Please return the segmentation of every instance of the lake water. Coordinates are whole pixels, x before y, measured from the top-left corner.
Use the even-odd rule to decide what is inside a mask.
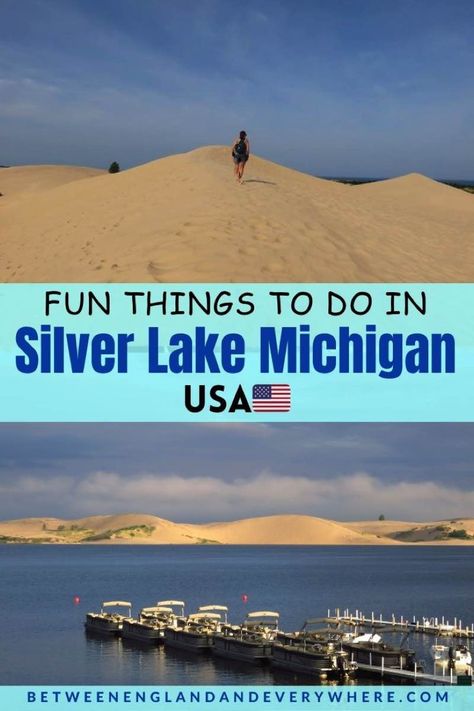
[[[103,599],[131,600],[134,613],[160,599],[184,599],[188,614],[204,604],[223,604],[229,607],[231,621],[240,622],[248,611],[261,609],[280,610],[282,630],[299,629],[306,618],[326,615],[328,608],[347,608],[392,615],[461,618],[465,624],[474,622],[474,550],[470,547],[430,547],[208,546],[32,546],[0,545],[0,608],[2,622],[0,640],[0,684],[262,684],[289,683],[265,669],[178,653],[158,647],[147,649],[116,639],[88,638],[82,626],[87,611],[98,610]],[[413,634],[409,644],[428,660],[433,638]],[[80,604],[74,604],[74,596],[80,596]],[[248,603],[242,602],[242,595],[248,595]]]

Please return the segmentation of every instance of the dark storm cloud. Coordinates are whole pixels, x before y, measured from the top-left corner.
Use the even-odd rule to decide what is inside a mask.
[[[0,468],[2,478],[35,472],[46,476],[56,474],[79,476],[98,470],[115,471],[132,477],[147,471],[178,472],[185,477],[203,474],[228,479],[236,476],[251,477],[264,469],[303,476],[340,475],[356,471],[369,471],[387,481],[403,479],[413,481],[428,477],[434,481],[456,480],[456,484],[468,484],[474,468],[474,426],[470,424],[394,424],[382,423],[360,424],[301,424],[268,425],[120,424],[49,424],[21,425],[5,424],[0,426]]]

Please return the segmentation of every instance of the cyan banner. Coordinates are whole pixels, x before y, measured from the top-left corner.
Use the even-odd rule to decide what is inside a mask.
[[[474,285],[468,284],[4,284],[0,286],[0,421],[469,421],[473,420],[474,364]]]
[[[204,686],[84,687],[57,686],[53,687],[34,687],[12,686],[0,688],[0,708],[18,711],[32,711],[38,709],[70,710],[83,711],[100,708],[118,711],[132,710],[171,709],[181,708],[190,711],[211,711],[215,709],[233,711],[253,709],[257,711],[328,711],[332,710],[349,711],[385,711],[390,708],[415,711],[432,711],[439,709],[445,711],[471,711],[474,703],[473,687],[415,686],[293,686],[274,686],[270,687],[254,686]]]

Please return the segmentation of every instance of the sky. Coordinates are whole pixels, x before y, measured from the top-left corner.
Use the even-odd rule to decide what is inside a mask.
[[[40,516],[69,517],[125,512],[148,513],[179,522],[202,522],[287,513],[305,514],[344,521],[374,519],[383,513],[387,519],[420,521],[474,516],[474,424],[359,423],[295,424],[64,424],[0,424],[0,519]]]
[[[280,163],[318,175],[384,177],[415,171],[435,177],[473,180],[474,131],[474,44],[472,40],[474,5],[471,0],[297,0],[172,0],[2,0],[0,32],[0,164],[61,163],[106,167],[115,159],[125,168],[205,144],[230,144],[237,131],[247,129],[255,153]]]

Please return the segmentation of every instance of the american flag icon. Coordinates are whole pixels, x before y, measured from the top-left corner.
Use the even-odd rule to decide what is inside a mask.
[[[257,384],[253,386],[252,395],[252,406],[254,412],[289,412],[291,407],[291,390],[289,384]]]

